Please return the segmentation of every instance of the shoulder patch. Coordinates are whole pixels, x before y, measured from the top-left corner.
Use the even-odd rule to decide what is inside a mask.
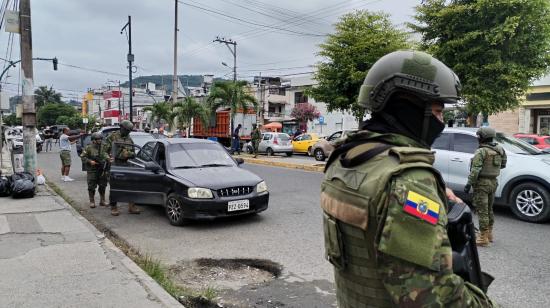
[[[420,194],[413,191],[409,190],[407,194],[407,198],[403,207],[403,210],[407,213],[411,215],[419,218],[433,225],[437,224],[439,218],[440,204]]]

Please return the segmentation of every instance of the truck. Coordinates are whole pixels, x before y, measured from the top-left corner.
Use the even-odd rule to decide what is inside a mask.
[[[204,125],[199,118],[194,118],[192,128],[191,135],[195,138],[206,138],[216,140],[226,146],[231,146],[231,111],[227,108],[216,110],[215,116],[212,116],[210,122]],[[238,124],[242,125],[240,132],[241,145],[251,139],[252,125],[257,123],[257,117],[255,109],[248,109],[245,113],[244,110],[238,110],[233,116],[233,120],[234,128],[236,128]]]

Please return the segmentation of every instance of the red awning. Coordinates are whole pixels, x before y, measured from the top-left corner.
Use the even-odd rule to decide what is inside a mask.
[[[263,124],[263,128],[270,129],[280,129],[282,128],[282,124],[279,122],[271,122],[271,123],[264,125]]]

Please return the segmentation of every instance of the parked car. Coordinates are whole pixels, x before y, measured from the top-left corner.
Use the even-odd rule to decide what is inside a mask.
[[[312,149],[313,145],[321,138],[315,133],[305,133],[303,134],[298,136],[294,138],[292,142],[293,150],[293,152],[298,153],[304,153],[309,155],[313,155]]]
[[[6,142],[9,147],[13,150],[21,148],[23,148],[23,133],[22,128],[23,127],[19,126],[14,128],[11,131],[6,133],[8,138],[6,138]],[[42,150],[43,141],[40,135],[37,130],[36,136],[35,134],[36,146],[36,150],[39,154]]]
[[[497,179],[499,184],[495,193],[495,203],[509,206],[514,214],[520,219],[531,222],[543,222],[550,219],[550,154],[545,153],[530,145],[513,137],[509,137],[501,133],[497,133],[496,141],[505,149],[508,159],[506,168],[501,170],[501,174]],[[448,187],[454,191],[461,197],[468,199],[472,196],[464,195],[463,190],[468,178],[471,160],[478,146],[478,141],[476,135],[477,128],[447,128],[435,141],[431,148],[436,152],[434,165],[441,173]]]
[[[215,141],[191,138],[176,138],[174,139],[160,139],[146,143],[134,159],[130,159],[128,165],[112,165],[110,175],[110,197],[112,201],[159,205],[163,205],[170,223],[174,225],[183,225],[191,219],[213,219],[218,217],[242,215],[256,213],[266,210],[268,206],[269,194],[266,183],[259,177],[251,172],[239,167],[244,162],[241,158],[233,159],[224,147]]]
[[[516,134],[513,136],[532,145],[541,150],[550,149],[550,136],[540,136],[536,134]]]
[[[317,141],[312,147],[311,152],[317,161],[324,161],[328,157],[329,157],[334,149],[334,146],[330,143],[344,136],[344,134],[353,131],[337,131],[332,134],[326,138],[322,138]]]
[[[269,156],[273,155],[276,153],[284,153],[288,156],[292,156],[293,152],[293,148],[290,137],[287,133],[271,132],[263,132],[261,138],[261,140],[258,146],[258,153],[265,153]],[[252,154],[253,152],[253,146],[251,142],[245,144],[245,149],[247,153]]]

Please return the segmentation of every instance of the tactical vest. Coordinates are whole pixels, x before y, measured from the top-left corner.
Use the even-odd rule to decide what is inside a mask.
[[[379,218],[385,217],[392,178],[407,169],[414,168],[422,168],[433,171],[440,184],[438,195],[443,199],[445,194],[443,183],[437,171],[432,167],[433,153],[425,149],[410,147],[393,147],[354,167],[346,169],[337,158],[327,170],[321,189],[321,206],[323,210],[325,249],[325,257],[335,266],[335,279],[338,303],[340,308],[381,307],[393,307],[392,301],[378,273],[377,256],[377,235],[380,231]],[[369,143],[355,147],[369,151],[381,144]]]
[[[483,166],[481,172],[479,173],[479,177],[484,178],[491,178],[493,179],[499,176],[502,162],[502,157],[501,153],[497,152],[493,147],[486,146],[482,146],[481,151],[485,151],[485,158],[483,162]]]

